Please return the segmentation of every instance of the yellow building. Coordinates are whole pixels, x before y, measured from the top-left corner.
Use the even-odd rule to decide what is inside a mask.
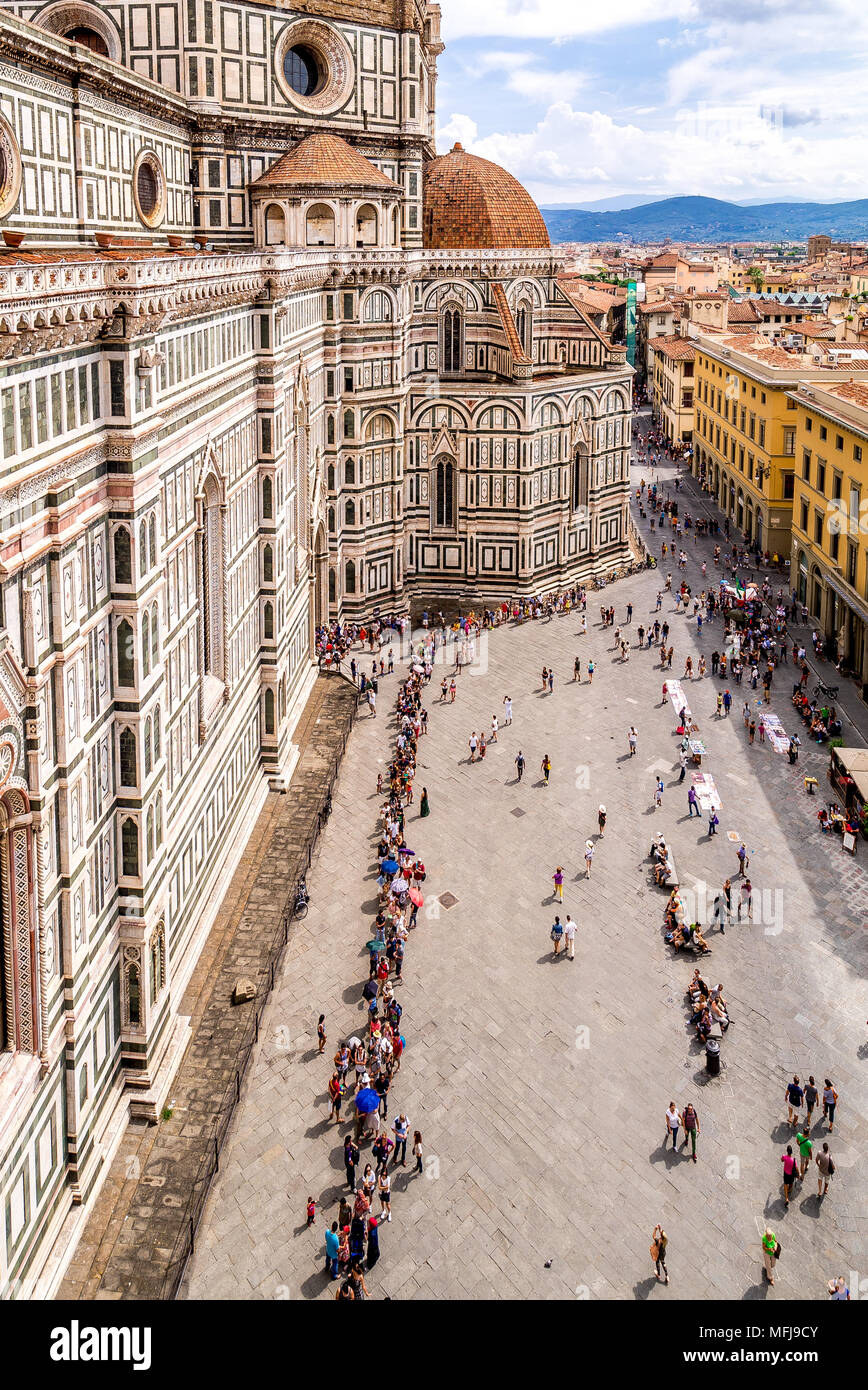
[[[818,345],[806,353],[769,345],[765,337],[744,335],[719,336],[699,334],[695,340],[695,419],[691,468],[714,496],[732,524],[749,543],[756,543],[771,555],[790,556],[796,456],[796,403],[791,394],[803,383],[841,383],[849,378],[868,382],[868,367],[827,354],[823,361],[817,360]]]
[[[695,347],[691,339],[673,334],[649,338],[648,348],[652,409],[654,420],[668,441],[674,443],[688,443],[692,440],[694,424],[694,369]]]
[[[829,385],[804,384],[788,395],[795,423],[795,484],[792,527],[792,587],[809,610],[830,645],[830,653],[860,680],[862,697],[868,699],[868,384],[848,380]]]

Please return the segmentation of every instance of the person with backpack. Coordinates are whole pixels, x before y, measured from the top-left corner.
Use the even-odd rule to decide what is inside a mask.
[[[551,761],[548,754],[546,753],[543,758],[541,765],[541,769],[543,776],[545,785],[548,786],[551,769]]]
[[[553,953],[555,957],[559,957],[561,943],[563,939],[563,926],[558,915],[555,920],[552,926],[550,934],[553,945]]]
[[[821,1152],[817,1154],[816,1159],[818,1174],[818,1198],[824,1197],[829,1189],[829,1185],[836,1170],[827,1142],[823,1142]]]
[[[522,779],[525,765],[525,757],[520,749],[514,761],[517,769],[517,776],[519,783]]]

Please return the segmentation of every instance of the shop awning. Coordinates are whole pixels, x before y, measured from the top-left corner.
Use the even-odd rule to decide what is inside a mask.
[[[859,599],[855,598],[844,583],[825,573],[823,577],[827,586],[834,591],[851,610],[864,622],[868,625],[868,608]]]

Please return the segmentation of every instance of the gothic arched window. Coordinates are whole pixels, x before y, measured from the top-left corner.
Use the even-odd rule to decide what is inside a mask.
[[[141,630],[142,646],[142,666],[143,676],[148,676],[150,669],[151,653],[150,630],[150,619],[149,614],[146,610],[142,618]]]
[[[122,823],[122,874],[127,877],[137,877],[139,873],[139,852],[138,827],[134,819],[128,818]]]
[[[274,570],[273,551],[271,545],[265,545],[263,552],[263,579],[265,583],[272,583]]]
[[[441,459],[437,461],[435,473],[435,526],[454,529],[455,523],[455,465],[449,460]]]
[[[39,1052],[39,975],[34,917],[32,846],[32,833],[29,825],[19,823],[26,817],[27,807],[24,797],[17,790],[10,790],[0,803],[0,1051]]]
[[[354,594],[356,581],[355,570],[355,563],[351,560],[347,560],[345,566],[345,592],[348,594]]]
[[[120,782],[124,787],[135,787],[137,783],[136,735],[132,729],[125,728],[120,731],[119,742]]]
[[[344,471],[346,484],[354,484],[355,478],[354,462],[352,458],[348,458],[345,462],[345,467]]]
[[[462,316],[459,308],[450,308],[445,311],[443,322],[443,372],[448,373],[456,373],[461,371],[462,359],[461,345],[462,337]]]
[[[114,533],[114,565],[115,583],[124,585],[132,583],[132,569],[131,540],[129,530],[121,525]]]
[[[264,629],[264,636],[266,640],[273,640],[274,634],[274,609],[272,603],[266,602],[264,606],[264,617],[263,621]]]
[[[154,710],[153,719],[153,754],[155,763],[159,760],[161,753],[161,726],[160,709],[157,705]]]
[[[345,524],[348,526],[355,526],[355,504],[352,499],[348,499],[345,504]]]
[[[204,487],[200,535],[201,595],[203,623],[204,669],[206,675],[221,681],[225,680],[223,604],[223,575],[224,561],[223,526],[219,490],[213,474],[207,480]]]
[[[118,625],[116,633],[116,652],[118,681],[119,685],[130,687],[135,684],[135,666],[134,635],[132,625],[127,619],[123,619]]]
[[[589,473],[589,464],[587,452],[579,448],[575,453],[572,468],[571,504],[573,510],[587,507],[588,503]]]
[[[267,735],[273,735],[275,731],[275,699],[273,690],[266,688],[264,704],[265,712],[265,731]]]

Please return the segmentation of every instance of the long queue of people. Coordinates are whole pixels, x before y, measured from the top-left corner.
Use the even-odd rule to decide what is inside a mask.
[[[408,934],[415,928],[427,871],[421,857],[408,845],[404,809],[412,803],[419,740],[427,731],[427,714],[422,704],[422,691],[430,678],[432,649],[413,654],[410,674],[399,686],[396,703],[397,728],[393,752],[385,777],[378,773],[377,792],[385,795],[379,814],[380,839],[377,848],[377,910],[371,939],[367,943],[370,971],[361,991],[366,1010],[366,1027],[339,1042],[329,1087],[329,1117],[342,1124],[341,1107],[351,1084],[355,1113],[354,1130],[344,1138],[343,1159],[350,1198],[342,1198],[338,1215],[327,1232],[325,1274],[339,1282],[337,1300],[363,1300],[369,1296],[365,1277],[380,1259],[380,1224],[392,1221],[392,1174],[397,1167],[406,1168],[409,1143],[415,1174],[423,1171],[422,1132],[413,1129],[403,1109],[388,1128],[390,1095],[406,1045],[406,1026],[397,988],[402,982]],[[361,1147],[370,1141],[372,1158],[361,1171]],[[428,790],[422,789],[420,819],[429,814]],[[320,1053],[325,1047],[324,1018],[320,1018]],[[377,1198],[381,1209],[375,1214],[373,1207]]]

